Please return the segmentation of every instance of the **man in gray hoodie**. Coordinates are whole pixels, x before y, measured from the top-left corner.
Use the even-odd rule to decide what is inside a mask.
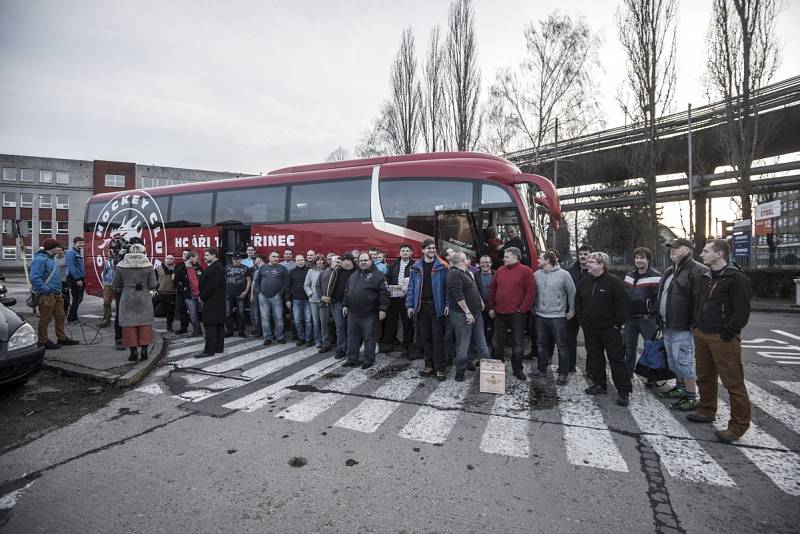
[[[570,274],[558,266],[558,253],[549,249],[540,258],[540,269],[533,274],[536,284],[536,299],[534,309],[538,349],[538,370],[533,374],[534,378],[546,378],[547,372],[550,338],[555,338],[555,343],[558,348],[559,359],[557,385],[566,385],[568,380],[569,362],[569,351],[567,341],[567,321],[574,316],[575,285]]]

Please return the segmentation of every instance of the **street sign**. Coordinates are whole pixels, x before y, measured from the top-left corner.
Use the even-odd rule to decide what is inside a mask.
[[[781,200],[776,200],[772,201],[759,204],[755,209],[755,221],[774,218],[781,216]]]
[[[732,249],[733,247],[732,255],[736,257],[750,257],[752,234],[752,221],[748,219],[746,220],[739,220],[734,222],[734,227]]]

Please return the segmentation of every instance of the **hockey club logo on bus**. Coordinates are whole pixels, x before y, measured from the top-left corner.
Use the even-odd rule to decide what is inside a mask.
[[[93,227],[91,243],[91,254],[94,258],[94,271],[100,280],[104,262],[109,256],[116,240],[123,240],[129,243],[132,238],[140,238],[145,246],[148,258],[153,261],[166,254],[166,234],[163,216],[157,203],[147,192],[137,190],[120,193],[115,196],[103,206]]]

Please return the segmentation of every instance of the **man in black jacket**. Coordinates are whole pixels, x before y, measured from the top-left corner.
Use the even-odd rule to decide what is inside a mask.
[[[202,315],[202,321],[205,326],[206,336],[205,349],[195,357],[207,357],[224,352],[224,328],[226,316],[225,309],[226,279],[224,266],[218,260],[216,251],[208,248],[204,255],[207,267],[200,277],[199,284],[199,299],[203,306]]]
[[[413,263],[411,246],[404,244],[399,248],[399,258],[390,266],[387,280],[391,296],[380,352],[389,353],[395,341],[397,334],[398,321],[402,321],[403,336],[401,357],[408,358],[411,341],[413,339],[412,322],[406,313],[405,301],[410,274]]]
[[[677,375],[675,388],[661,394],[664,398],[675,399],[669,408],[680,411],[692,411],[698,406],[694,350],[694,340],[691,327],[694,323],[693,315],[700,278],[708,269],[692,258],[694,244],[687,239],[679,238],[667,244],[673,264],[662,274],[659,287],[658,313],[657,318],[662,331],[670,369]]]
[[[702,262],[711,269],[700,278],[694,317],[696,326],[693,331],[695,343],[697,372],[697,383],[700,399],[695,412],[687,415],[688,420],[699,422],[714,422],[717,408],[718,379],[730,394],[730,418],[727,429],[715,432],[721,442],[730,443],[739,439],[750,427],[750,402],[744,380],[741,358],[741,345],[740,332],[749,320],[751,291],[750,279],[733,263],[727,263],[731,245],[724,239],[715,239],[707,243],[701,254]]]
[[[335,325],[337,350],[335,356],[338,360],[347,355],[347,335],[348,323],[343,311],[345,304],[345,296],[349,279],[355,271],[354,265],[355,259],[352,254],[347,253],[340,256],[340,266],[337,272],[333,292],[331,296],[332,313]]]
[[[376,341],[375,337],[377,321],[384,319],[389,306],[390,298],[385,277],[373,264],[368,253],[361,253],[358,260],[359,269],[349,277],[344,300],[343,314],[347,319],[347,362],[343,365],[350,368],[359,365],[359,349],[363,339],[365,349],[361,369],[367,369],[374,364]]]
[[[573,263],[567,270],[571,277],[576,288],[578,287],[581,280],[585,277],[589,276],[586,267],[587,259],[594,249],[590,245],[584,244],[579,247],[578,252],[578,260]],[[577,353],[577,339],[580,328],[580,321],[576,313],[572,318],[567,321],[567,343],[569,354],[569,372],[572,373],[576,372]]]
[[[610,366],[614,384],[618,392],[617,405],[627,406],[632,389],[631,378],[626,368],[622,334],[621,330],[627,316],[628,300],[622,280],[607,272],[609,259],[607,254],[600,252],[590,254],[586,264],[589,275],[581,280],[576,292],[575,303],[576,313],[579,317],[584,333],[588,375],[593,384],[584,391],[590,395],[607,394],[606,355]]]

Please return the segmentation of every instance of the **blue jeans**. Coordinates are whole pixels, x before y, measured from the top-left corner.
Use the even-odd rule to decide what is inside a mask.
[[[375,359],[376,345],[376,326],[378,323],[378,314],[374,313],[366,316],[357,316],[352,314],[348,314],[347,319],[347,357],[348,361],[359,362],[359,350],[363,340],[364,350],[363,363],[374,363]]]
[[[551,337],[555,339],[555,344],[558,349],[558,374],[567,374],[569,369],[569,349],[567,341],[567,322],[566,317],[548,318],[535,315],[535,322],[538,350],[538,369],[546,371],[549,363],[549,346],[551,341]]]
[[[694,339],[692,331],[686,330],[663,329],[663,335],[666,351],[668,356],[670,369],[676,374],[678,383],[683,384],[685,380],[692,380],[696,379],[696,375],[694,353]]]
[[[254,293],[253,297],[250,301],[250,315],[252,331],[253,335],[259,335],[261,328],[260,310],[260,306],[258,298],[258,293]]]
[[[240,334],[244,334],[245,330],[245,297],[239,297],[238,295],[226,296],[226,315],[227,319],[226,324],[226,332],[230,334],[237,330]],[[233,314],[233,309],[236,308],[236,315]]]
[[[202,335],[198,312],[198,300],[195,296],[191,298],[184,298],[185,305],[188,316],[192,325],[193,335]]]
[[[270,325],[270,315],[274,316],[275,328],[274,337],[279,341],[284,341],[285,339],[283,312],[284,304],[283,297],[280,293],[268,298],[264,294],[259,294],[259,307],[262,324],[263,337],[269,340],[273,339],[273,334]]]
[[[451,311],[448,317],[454,334],[455,363],[456,371],[461,373],[465,370],[470,358],[470,354],[472,347],[477,353],[479,359],[488,359],[490,356],[490,350],[485,339],[482,314],[479,313],[474,316],[475,321],[473,325],[466,324],[466,315],[463,313]]]
[[[311,303],[307,300],[292,299],[292,311],[297,334],[297,341],[313,341],[313,325]]]
[[[312,317],[313,329],[313,336],[315,342],[318,346],[322,344],[322,332],[320,318],[320,302],[310,302],[311,313]],[[327,312],[327,308],[325,308],[325,312]]]
[[[343,303],[335,302],[333,308],[333,316],[336,328],[337,342],[337,352],[347,353],[347,325],[346,320],[342,312],[344,306]]]

